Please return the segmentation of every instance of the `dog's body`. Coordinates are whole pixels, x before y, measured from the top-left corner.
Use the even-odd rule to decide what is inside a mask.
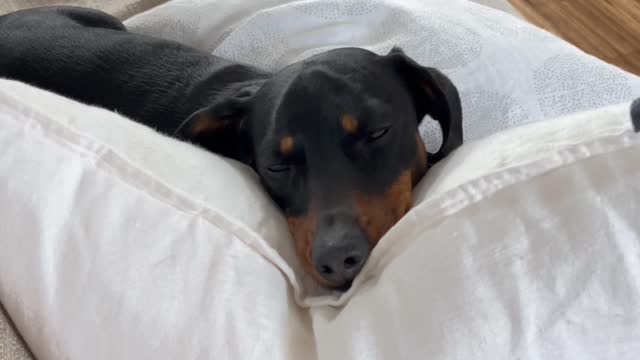
[[[331,50],[287,67],[276,73],[268,73],[247,65],[233,63],[174,42],[128,32],[120,21],[100,11],[73,7],[51,7],[16,12],[0,17],[0,76],[23,81],[85,103],[113,110],[159,131],[200,145],[214,152],[242,161],[257,170],[266,189],[286,215],[300,255],[307,271],[321,283],[331,286],[345,286],[359,272],[371,249],[384,233],[411,207],[411,188],[426,171],[426,155],[416,127],[426,113],[441,123],[444,139],[442,148],[429,159],[436,162],[462,143],[461,109],[457,91],[447,78],[436,70],[419,66],[396,48],[384,57],[356,48]]]
[[[97,10],[68,7],[55,7],[20,11],[0,17],[0,76],[20,80],[85,103],[113,110],[166,134],[173,134],[184,120],[196,111],[213,103],[219,93],[238,83],[255,81],[268,76],[255,68],[230,62],[173,42],[128,32],[119,20]]]

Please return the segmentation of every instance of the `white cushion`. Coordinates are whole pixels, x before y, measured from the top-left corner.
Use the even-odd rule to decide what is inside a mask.
[[[220,358],[240,358],[257,349],[268,355],[289,354],[290,341],[303,344],[308,340],[305,318],[294,310],[286,277],[294,274],[277,253],[279,248],[285,257],[292,250],[289,235],[281,217],[259,187],[255,176],[242,166],[191,146],[168,138],[110,112],[85,106],[19,83],[0,80],[0,250],[0,298],[38,358],[189,358],[201,354],[217,353]],[[247,349],[240,339],[254,339],[255,349]],[[280,334],[291,327],[291,339]]]
[[[640,349],[640,256],[640,225],[637,221],[640,201],[640,136],[631,132],[628,104],[515,129],[466,145],[431,171],[416,191],[416,207],[384,237],[351,290],[339,298],[335,293],[309,297],[312,288],[304,287],[284,223],[251,174],[241,165],[160,135],[108,111],[88,107],[16,82],[0,80],[0,297],[38,358],[103,359],[245,358],[286,359],[492,358],[633,359]]]

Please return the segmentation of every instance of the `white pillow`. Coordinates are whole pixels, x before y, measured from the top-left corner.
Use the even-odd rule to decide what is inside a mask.
[[[311,339],[305,316],[291,307],[294,300],[286,278],[296,276],[284,258],[298,271],[285,222],[260,187],[254,174],[242,165],[169,138],[108,111],[89,107],[16,82],[0,80],[0,277],[0,298],[38,358],[105,358],[191,358],[214,353],[221,358],[249,358],[254,351],[274,357],[279,354],[295,355],[290,343],[300,344],[302,350]],[[253,348],[228,343],[233,339],[252,339]],[[280,328],[292,329],[290,337],[282,336]]]
[[[415,193],[416,207],[383,238],[348,294],[307,297],[314,288],[304,288],[285,224],[247,168],[163,136],[105,110],[88,107],[16,82],[0,79],[0,298],[38,358],[100,359],[249,358],[281,359],[498,358],[633,358],[640,349],[640,289],[636,285],[640,280],[640,224],[636,221],[640,202],[640,136],[632,133],[627,104],[516,129],[462,147],[428,174]]]

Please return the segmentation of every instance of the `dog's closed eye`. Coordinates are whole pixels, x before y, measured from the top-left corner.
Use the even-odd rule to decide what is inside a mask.
[[[366,140],[368,142],[372,142],[377,140],[381,138],[387,134],[390,128],[390,126],[385,126],[380,128],[379,128],[368,133]]]
[[[270,166],[269,167],[268,165],[267,170],[272,173],[279,174],[287,172],[291,170],[291,166],[287,164],[275,164]]]

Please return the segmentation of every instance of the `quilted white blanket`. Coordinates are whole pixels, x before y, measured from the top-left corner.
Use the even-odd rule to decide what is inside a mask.
[[[416,190],[413,210],[385,236],[347,294],[321,293],[307,282],[297,262],[284,221],[247,167],[163,136],[108,111],[86,106],[16,82],[0,80],[0,259],[0,298],[38,359],[590,359],[637,359],[640,349],[640,136],[632,129],[628,100],[639,95],[639,79],[602,63],[511,17],[461,1],[274,1],[175,1],[131,20],[131,27],[181,39],[224,55],[272,68],[332,45],[361,45],[382,51],[398,42],[422,62],[442,67],[461,86],[470,141],[431,171]],[[552,116],[592,108],[596,109],[541,121]],[[536,76],[534,64],[541,65],[545,76]],[[242,37],[266,39],[243,44]],[[539,54],[524,52],[525,42]],[[462,47],[447,46],[450,38]]]

